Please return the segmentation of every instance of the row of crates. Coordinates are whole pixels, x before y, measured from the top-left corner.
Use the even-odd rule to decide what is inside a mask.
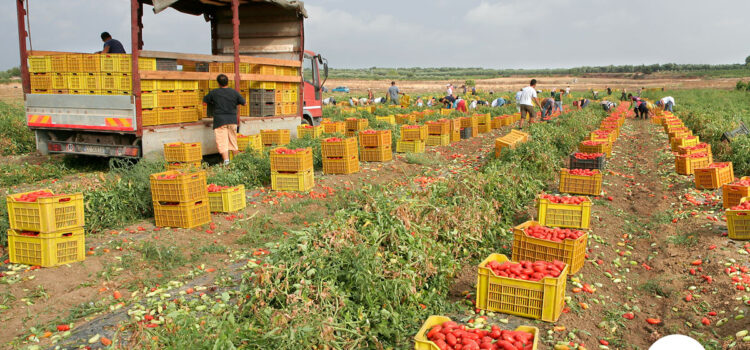
[[[202,118],[202,113],[201,109],[194,107],[171,107],[167,108],[158,108],[142,109],[142,125],[147,126],[166,125],[173,124],[195,122]]]
[[[243,63],[239,63],[239,72],[242,74],[256,74],[261,75],[284,76],[299,76],[299,67],[294,67],[276,66],[255,64]],[[220,73],[234,73],[235,71],[234,62],[213,62],[208,64],[207,68],[209,72]]]
[[[131,74],[125,73],[33,73],[29,75],[31,90],[73,90],[84,91],[99,90],[126,91],[130,92],[132,89],[132,78]]]
[[[142,108],[150,109],[154,108],[177,107],[194,107],[203,106],[202,97],[196,89],[192,91],[164,91],[146,92],[142,93],[141,98]]]
[[[30,73],[97,73],[101,72],[110,73],[131,73],[132,69],[132,60],[130,54],[57,54],[59,55],[28,56],[28,65]],[[157,71],[156,58],[147,58],[141,57],[139,60],[139,70],[144,71]]]
[[[7,196],[7,203],[10,228],[8,235],[9,260],[13,263],[45,267],[51,267],[85,260],[84,210],[83,195],[79,193],[73,194],[55,194],[50,190],[14,194]],[[31,199],[27,197],[44,192],[42,196]]]

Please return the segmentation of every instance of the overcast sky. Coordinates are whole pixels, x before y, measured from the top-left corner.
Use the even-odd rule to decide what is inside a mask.
[[[389,0],[373,1],[351,0],[312,0],[305,3],[310,17],[306,22],[306,48],[323,54],[332,66],[337,68],[380,67],[440,67],[543,68],[629,64],[678,63],[741,63],[750,53],[750,0],[628,0],[624,1],[608,0]],[[101,49],[100,32],[106,30],[122,41],[129,53],[129,0],[31,0],[31,36],[34,49],[91,52]],[[208,24],[200,17],[180,14],[170,9],[155,16],[147,5],[144,20],[145,49],[198,53],[210,53],[210,32]],[[15,0],[2,0],[0,4],[0,69],[19,65]]]

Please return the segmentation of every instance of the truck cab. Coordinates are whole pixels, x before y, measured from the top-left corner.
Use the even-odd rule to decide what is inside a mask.
[[[38,152],[43,153],[63,153],[136,158],[162,156],[163,144],[174,142],[202,142],[203,155],[217,153],[210,116],[201,99],[210,90],[217,87],[215,80],[219,73],[230,77],[230,85],[246,97],[248,106],[239,106],[238,125],[239,133],[248,135],[257,134],[263,129],[288,129],[293,138],[300,123],[319,125],[322,114],[321,91],[328,72],[327,61],[320,55],[304,49],[304,20],[307,16],[303,2],[282,0],[265,2],[180,0],[157,1],[151,0],[131,0],[131,47],[128,55],[95,55],[84,53],[53,51],[26,51],[25,1],[17,0],[19,39],[22,75],[28,127],[35,132]],[[169,7],[188,15],[202,16],[211,24],[211,55],[143,50],[142,19],[144,5],[153,5],[153,11],[157,13]]]

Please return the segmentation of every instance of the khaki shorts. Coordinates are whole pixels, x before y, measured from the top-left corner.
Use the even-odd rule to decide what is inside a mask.
[[[528,113],[529,119],[533,118],[535,114],[534,109],[534,107],[530,105],[521,104],[520,107],[521,119],[525,119],[524,118],[527,112]]]
[[[236,124],[230,124],[217,127],[214,131],[217,147],[220,154],[226,153],[229,151],[238,151],[236,132],[237,126]]]

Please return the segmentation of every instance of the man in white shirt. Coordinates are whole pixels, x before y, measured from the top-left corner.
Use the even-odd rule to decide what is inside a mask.
[[[536,86],[537,82],[536,79],[532,79],[529,86],[526,87],[521,90],[520,98],[519,102],[521,115],[519,123],[519,128],[523,127],[524,118],[526,114],[528,114],[529,122],[530,124],[533,119],[535,115],[534,108],[532,103],[536,104],[541,110],[541,108],[537,94]]]
[[[571,90],[569,86],[567,88],[566,86],[565,93],[568,97],[570,94],[570,92]]]
[[[446,91],[448,96],[452,95],[453,93],[453,89],[452,84],[447,84],[446,87]]]
[[[657,106],[661,107],[665,111],[673,112],[673,107],[675,103],[675,101],[673,97],[672,96],[668,96],[661,99],[661,100],[657,102]]]

